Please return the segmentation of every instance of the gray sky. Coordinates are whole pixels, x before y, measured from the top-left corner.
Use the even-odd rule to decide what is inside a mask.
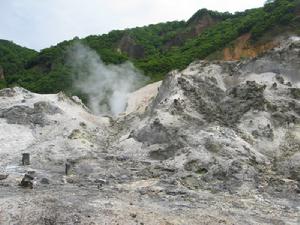
[[[168,21],[179,20],[186,20],[194,14],[198,9],[205,8],[221,11],[226,11],[233,12],[256,7],[261,7],[266,0],[171,0],[0,0],[0,39],[4,39],[11,40],[18,44],[38,50],[53,45],[64,40],[72,39],[74,36],[83,37],[93,34],[103,34],[115,29],[122,29]]]

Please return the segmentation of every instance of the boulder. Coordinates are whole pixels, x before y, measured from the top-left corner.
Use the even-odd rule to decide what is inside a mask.
[[[32,189],[33,187],[33,182],[34,178],[33,176],[29,174],[25,174],[20,184],[20,186],[24,188],[28,188]]]

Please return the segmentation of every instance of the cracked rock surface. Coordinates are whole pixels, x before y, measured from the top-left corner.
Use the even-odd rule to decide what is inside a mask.
[[[288,39],[282,46],[267,53],[259,58],[238,62],[193,62],[186,70],[170,72],[151,98],[147,97],[147,106],[131,107],[130,113],[114,118],[93,116],[77,98],[69,98],[61,93],[54,95],[39,95],[20,88],[0,89],[0,224],[43,224],[47,225],[66,224],[155,224],[159,225],[228,224],[300,224],[300,47],[298,39]],[[30,153],[30,165],[22,165],[22,153]],[[30,177],[30,188],[25,188],[20,185],[24,177]]]

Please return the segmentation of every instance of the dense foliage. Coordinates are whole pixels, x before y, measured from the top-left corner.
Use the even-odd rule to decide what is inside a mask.
[[[10,75],[15,74],[23,70],[27,62],[32,58],[38,54],[33,50],[22,47],[16,45],[12,42],[4,40],[0,40],[0,64],[3,69],[7,75]]]
[[[292,27],[299,30],[299,12],[295,10],[299,10],[300,0],[276,0],[267,2],[263,8],[252,9],[233,14],[227,13],[221,13],[204,9],[197,11],[187,22],[181,21],[177,21],[152,25],[119,31],[115,30],[101,36],[93,35],[83,39],[75,38],[69,41],[65,41],[55,46],[45,49],[38,53],[32,50],[26,49],[7,41],[0,41],[0,64],[4,69],[6,80],[0,82],[0,88],[6,85],[8,86],[19,85],[36,92],[45,93],[51,93],[63,90],[73,95],[76,90],[72,87],[72,73],[68,65],[68,54],[70,46],[77,41],[81,42],[97,52],[105,63],[109,63],[118,64],[130,60],[149,77],[151,77],[151,81],[159,80],[170,70],[183,68],[196,59],[203,59],[213,52],[223,48],[241,35],[250,32],[252,35],[252,41],[256,41],[263,36],[266,31],[279,26],[286,27]],[[199,34],[196,35],[192,32],[205,16],[216,22],[215,24],[206,28]],[[132,52],[139,56],[131,55]]]

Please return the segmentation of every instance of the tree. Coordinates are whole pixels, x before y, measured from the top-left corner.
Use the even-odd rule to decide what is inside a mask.
[[[274,2],[276,0],[266,0],[265,4],[269,4]]]

